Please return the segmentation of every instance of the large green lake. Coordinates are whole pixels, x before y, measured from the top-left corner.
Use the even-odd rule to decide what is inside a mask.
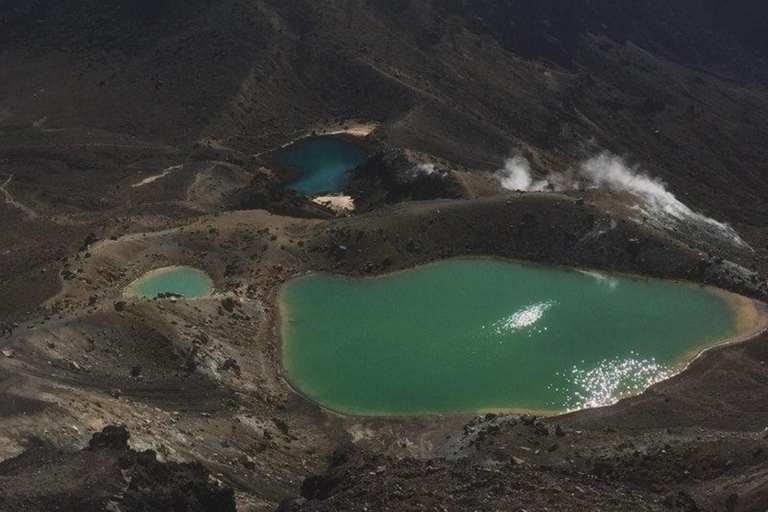
[[[149,272],[126,288],[124,295],[134,297],[154,298],[160,294],[174,294],[181,295],[187,298],[198,298],[210,295],[213,290],[213,282],[209,276],[201,270],[189,267],[168,267]]]
[[[286,378],[305,395],[334,411],[363,415],[410,415],[512,410],[551,412],[606,405],[628,393],[637,392],[670,375],[699,350],[735,335],[736,312],[723,295],[698,286],[646,279],[637,279],[491,260],[449,260],[381,278],[353,279],[316,273],[290,281],[281,291],[283,362]]]

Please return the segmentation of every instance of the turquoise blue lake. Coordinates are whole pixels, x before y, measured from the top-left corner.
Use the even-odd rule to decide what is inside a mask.
[[[279,153],[276,159],[280,163],[297,168],[301,173],[297,178],[288,183],[288,188],[304,195],[311,196],[342,191],[346,183],[348,171],[354,168],[366,158],[366,153],[353,144],[331,137],[314,137],[301,140],[288,147]]]

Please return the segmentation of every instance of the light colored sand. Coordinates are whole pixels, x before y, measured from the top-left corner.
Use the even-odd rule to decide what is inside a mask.
[[[280,148],[285,148],[294,144],[304,139],[316,136],[348,135],[352,137],[363,138],[369,135],[378,128],[379,124],[374,122],[368,123],[363,123],[355,121],[348,121],[338,124],[320,124],[308,129],[299,130],[289,133],[292,138],[280,146]],[[254,155],[259,156],[274,151],[275,147],[271,149],[267,149]],[[207,141],[214,145],[219,144],[214,141]]]
[[[735,332],[731,337],[706,347],[693,350],[683,355],[675,366],[673,374],[677,374],[683,371],[695,360],[707,351],[720,347],[742,343],[755,338],[768,330],[768,305],[741,295],[716,288],[708,287],[713,292],[723,297],[733,310],[735,315]]]
[[[314,136],[347,135],[362,138],[369,135],[378,127],[378,123],[361,123],[354,121],[349,121],[344,123],[336,125],[321,125],[306,131],[295,137],[281,146],[283,148],[290,146],[301,140]]]
[[[345,134],[357,137],[365,137],[369,135],[378,127],[378,123],[362,123],[350,121],[338,127],[326,127],[318,130],[318,134],[327,135],[334,135]]]
[[[312,199],[314,203],[331,208],[334,212],[339,213],[354,211],[355,209],[354,199],[350,196],[333,195],[331,196],[319,196]]]
[[[722,295],[735,311],[736,319],[736,333],[734,341],[743,341],[754,337],[768,329],[768,309],[766,305],[746,297],[728,292],[718,290],[717,292]]]

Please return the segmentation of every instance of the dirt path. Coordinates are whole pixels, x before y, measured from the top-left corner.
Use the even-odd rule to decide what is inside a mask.
[[[184,164],[171,166],[165,169],[160,173],[146,178],[132,185],[131,184],[131,188],[136,188],[141,187],[154,182],[165,177],[175,170],[183,168]]]
[[[478,197],[476,193],[474,192],[472,187],[467,180],[465,175],[460,172],[454,172],[453,175],[471,199]]]
[[[40,217],[39,214],[30,208],[14,200],[7,188],[12,182],[14,178],[14,174],[7,174],[0,174],[0,176],[7,176],[7,178],[0,187],[0,190],[3,194],[5,203],[6,203],[21,210],[31,219],[36,219]]]

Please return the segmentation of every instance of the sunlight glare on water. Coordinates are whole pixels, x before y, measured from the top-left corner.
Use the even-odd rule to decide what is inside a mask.
[[[495,333],[499,335],[512,332],[516,332],[532,326],[541,320],[549,309],[556,305],[556,301],[546,301],[532,304],[521,309],[509,316],[493,324],[492,327]],[[545,326],[542,330],[546,330]],[[541,330],[536,331],[541,333]]]
[[[565,405],[568,411],[612,405],[624,397],[643,390],[670,377],[671,373],[669,368],[657,362],[655,358],[645,359],[640,358],[636,353],[631,352],[629,357],[601,361],[598,365],[588,369],[578,366],[574,366],[569,375],[556,374],[567,381],[568,392]],[[558,387],[549,386],[556,391],[560,391]]]

